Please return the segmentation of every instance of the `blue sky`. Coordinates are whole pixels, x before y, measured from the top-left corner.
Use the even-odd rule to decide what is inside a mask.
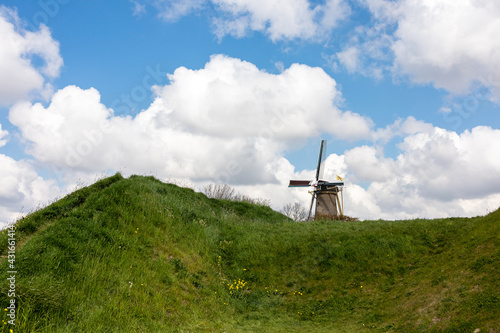
[[[445,0],[419,4],[408,0],[289,0],[256,1],[212,0],[143,0],[106,2],[94,0],[43,0],[39,1],[0,1],[0,27],[5,38],[0,39],[0,154],[3,166],[0,181],[4,183],[0,196],[0,222],[9,222],[22,210],[44,204],[71,190],[79,182],[91,182],[99,175],[120,171],[126,174],[152,174],[163,180],[174,180],[198,189],[211,182],[225,181],[247,195],[269,198],[276,209],[288,202],[308,203],[309,194],[285,187],[289,178],[312,177],[321,139],[328,140],[327,176],[346,176],[346,213],[363,218],[400,218],[478,215],[500,206],[500,183],[490,178],[500,178],[499,142],[500,110],[500,43],[495,33],[500,25],[500,6],[495,1]],[[464,180],[476,179],[471,189],[462,185]]]

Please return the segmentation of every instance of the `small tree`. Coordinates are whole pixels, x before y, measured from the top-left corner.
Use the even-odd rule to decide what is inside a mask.
[[[293,203],[288,203],[281,209],[281,213],[295,221],[304,221],[308,218],[308,213],[304,206],[297,202]]]
[[[209,184],[204,187],[203,192],[207,197],[217,199],[222,199],[234,201],[240,201],[265,206],[270,206],[271,204],[270,200],[266,199],[258,198],[254,198],[241,194],[237,192],[233,188],[226,184],[219,183],[215,184]]]
[[[215,184],[209,184],[205,186],[203,192],[206,196],[210,198],[219,199],[234,200],[237,195],[237,194],[234,189],[229,186],[230,185],[219,183]]]

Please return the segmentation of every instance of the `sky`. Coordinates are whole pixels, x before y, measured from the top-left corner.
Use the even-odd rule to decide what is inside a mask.
[[[70,0],[0,1],[0,223],[4,226],[32,210],[46,205],[76,189],[113,173],[149,175],[201,191],[208,183],[226,183],[247,196],[269,200],[274,210],[296,201],[308,207],[311,197],[306,188],[287,188],[290,179],[314,179],[321,139],[327,140],[326,180],[335,180],[337,175],[344,177],[344,214],[362,219],[405,219],[484,215],[500,207],[500,2],[493,0],[134,0],[126,1]]]

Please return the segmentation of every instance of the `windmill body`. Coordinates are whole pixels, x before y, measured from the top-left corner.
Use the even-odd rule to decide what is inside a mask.
[[[314,205],[315,203],[315,208],[314,219],[337,219],[343,215],[343,205],[340,198],[342,194],[344,183],[343,181],[337,181],[331,182],[323,180],[324,167],[326,156],[326,141],[322,139],[321,144],[315,180],[290,180],[289,187],[312,187],[312,198],[308,218],[309,220],[311,218]]]

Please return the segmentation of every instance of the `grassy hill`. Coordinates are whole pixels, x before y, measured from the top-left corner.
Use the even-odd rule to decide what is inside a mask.
[[[267,207],[238,202],[210,199],[199,193],[147,177],[132,176],[128,180],[117,174],[73,193],[49,206],[16,222],[15,285],[17,315],[15,328],[7,323],[9,311],[3,311],[2,332],[77,332],[499,332],[500,304],[500,210],[483,217],[428,220],[341,222],[322,221],[307,223],[294,222]],[[5,309],[10,302],[9,289],[8,235],[4,230],[0,236],[1,265],[0,274],[0,305]]]

